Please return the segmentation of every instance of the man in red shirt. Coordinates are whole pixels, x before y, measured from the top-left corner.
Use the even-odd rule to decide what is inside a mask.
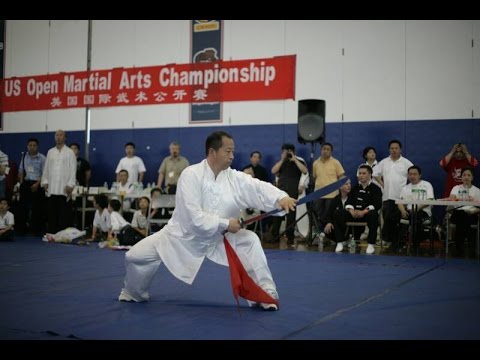
[[[466,167],[471,167],[473,168],[478,166],[478,160],[471,155],[468,151],[466,145],[461,143],[456,143],[452,148],[450,152],[440,161],[440,165],[447,173],[447,177],[445,185],[443,197],[449,197],[452,188],[456,185],[462,184],[461,174],[461,170]]]

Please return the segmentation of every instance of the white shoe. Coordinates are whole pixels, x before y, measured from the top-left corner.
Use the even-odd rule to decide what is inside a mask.
[[[336,246],[335,252],[337,252],[338,253],[343,251],[343,244],[342,242],[338,242]]]
[[[146,299],[138,300],[133,297],[124,289],[122,289],[120,294],[118,298],[118,301],[130,302],[134,301],[135,302],[142,302],[147,300],[149,299]]]
[[[373,254],[375,252],[375,248],[373,244],[368,244],[366,251],[366,254]]]
[[[276,311],[278,310],[278,306],[275,304],[264,303],[260,303],[260,307],[267,311]],[[278,298],[278,294],[276,290],[272,289],[264,289],[271,297],[277,300]]]

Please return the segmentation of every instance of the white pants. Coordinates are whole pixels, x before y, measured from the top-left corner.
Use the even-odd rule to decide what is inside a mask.
[[[157,233],[142,240],[126,253],[125,258],[126,268],[125,285],[122,291],[123,295],[135,301],[145,301],[149,299],[149,295],[148,291],[154,276],[161,262],[161,257],[157,250],[156,243],[160,240]],[[251,231],[242,229],[235,234],[228,233],[226,236],[229,242],[232,246],[250,277],[261,287],[266,290],[268,289],[276,291],[276,287],[263,250],[261,244],[257,235]],[[227,265],[227,259],[224,245],[222,240],[222,243],[217,245],[215,252],[209,258],[213,261],[223,265]],[[177,260],[187,264],[189,259],[179,259]]]

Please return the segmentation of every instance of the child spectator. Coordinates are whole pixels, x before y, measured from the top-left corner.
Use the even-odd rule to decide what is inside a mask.
[[[111,227],[108,233],[108,238],[118,237],[117,236],[122,228],[128,225],[130,225],[123,217],[119,212],[121,207],[120,201],[116,199],[113,199],[109,201],[108,211],[110,215],[110,219]]]
[[[0,241],[13,240],[14,236],[14,215],[9,211],[9,203],[8,199],[4,197],[5,198],[0,198]]]
[[[93,223],[92,237],[86,241],[92,241],[106,239],[109,232],[111,228],[111,222],[110,215],[107,208],[108,206],[108,200],[107,196],[103,194],[99,194],[94,196],[94,206],[96,210]],[[97,234],[98,230],[101,233]]]
[[[148,223],[147,219],[148,213],[148,209],[150,205],[150,201],[148,197],[142,197],[139,201],[139,207],[140,209],[135,212],[133,216],[132,225],[133,229],[140,233],[145,238],[148,234]]]

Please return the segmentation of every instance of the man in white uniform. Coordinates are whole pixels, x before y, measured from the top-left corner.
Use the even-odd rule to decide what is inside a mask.
[[[295,208],[296,200],[272,185],[230,168],[234,155],[234,142],[230,135],[222,131],[211,133],[206,142],[206,159],[185,169],[179,178],[176,196],[176,207],[171,219],[163,229],[139,242],[126,253],[126,270],[125,285],[120,294],[119,301],[145,301],[149,299],[148,291],[154,275],[162,261],[173,275],[191,285],[205,257],[221,265],[229,266],[223,241],[224,236],[235,251],[250,277],[274,299],[278,299],[277,291],[258,236],[253,232],[242,228],[238,219],[241,209],[254,208],[269,212],[277,207],[289,212]],[[278,310],[277,305],[262,303],[262,307],[267,310]]]

